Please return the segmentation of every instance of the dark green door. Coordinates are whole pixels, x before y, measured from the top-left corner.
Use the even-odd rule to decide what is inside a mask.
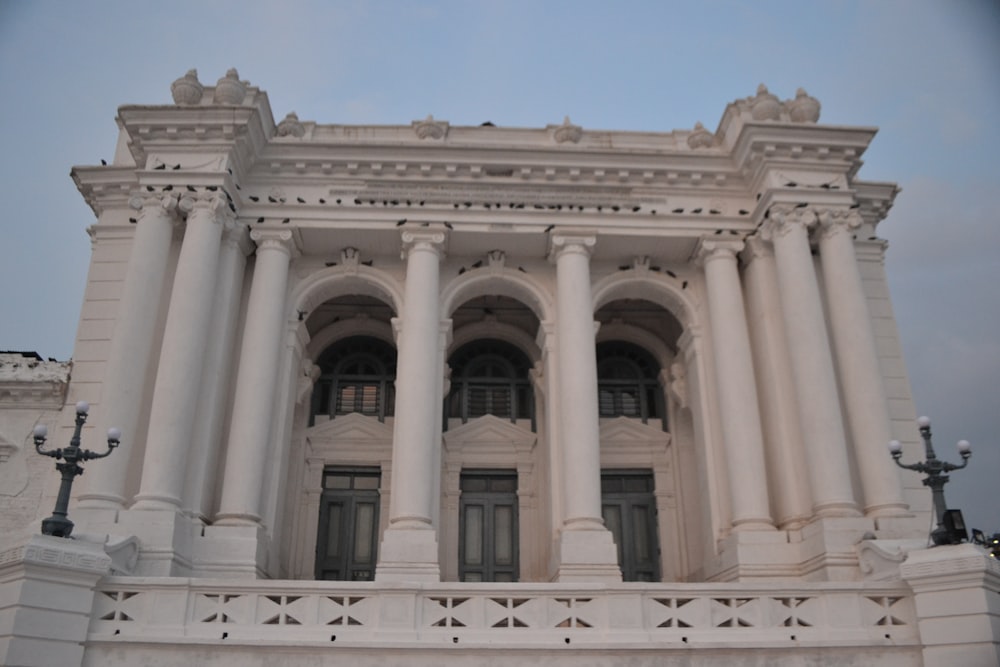
[[[470,471],[461,475],[459,560],[459,581],[512,582],[518,580],[518,526],[517,475],[511,471]]]
[[[374,579],[377,554],[379,515],[379,495],[380,473],[378,469],[343,469],[331,468],[324,472],[323,491],[321,499],[317,545],[316,578],[322,580],[339,580],[370,581]]]
[[[618,558],[624,581],[660,581],[659,557],[660,552],[657,534],[656,508],[652,473],[645,471],[603,471],[602,476],[602,514],[606,527],[612,532],[618,551]]]

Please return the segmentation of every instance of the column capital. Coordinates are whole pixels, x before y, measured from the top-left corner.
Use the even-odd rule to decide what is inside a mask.
[[[129,200],[129,206],[133,209],[141,212],[141,215],[145,215],[151,212],[156,212],[173,217],[178,206],[178,199],[175,195],[147,194],[137,192],[132,195]]]
[[[759,259],[764,258],[773,257],[774,253],[773,246],[759,234],[755,234],[746,239],[746,245],[742,253],[743,260],[747,263]]]
[[[224,246],[239,249],[244,256],[248,256],[253,251],[247,226],[233,219],[227,219],[224,224],[222,242]]]
[[[596,243],[596,236],[591,234],[555,233],[550,236],[550,242],[549,257],[550,261],[556,260],[562,255],[566,253],[572,253],[583,254],[589,258],[592,254]]]
[[[258,252],[263,249],[272,250],[277,250],[285,253],[291,258],[297,254],[297,250],[291,230],[285,230],[255,229],[250,232],[250,238],[256,243]]]
[[[764,238],[768,240],[785,235],[794,229],[801,228],[807,230],[816,224],[816,213],[812,208],[803,206],[774,205],[769,210],[769,216],[762,228]]]
[[[221,220],[225,216],[219,213],[227,211],[227,203],[223,197],[214,193],[205,193],[201,194],[186,194],[178,201],[178,209],[190,216],[196,212],[206,212],[212,215],[213,218]]]
[[[746,244],[741,240],[729,240],[715,239],[711,237],[703,237],[699,242],[695,251],[696,261],[702,265],[706,264],[710,261],[723,258],[735,260]]]
[[[401,233],[402,247],[401,258],[405,259],[416,250],[430,250],[440,257],[444,256],[444,245],[447,239],[446,230],[439,228],[429,227],[425,229],[404,229]]]
[[[856,210],[845,208],[837,208],[826,207],[813,209],[819,222],[818,234],[821,241],[841,233],[849,234],[861,226],[863,220],[861,216]]]

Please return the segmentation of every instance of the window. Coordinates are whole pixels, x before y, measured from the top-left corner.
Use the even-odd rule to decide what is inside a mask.
[[[533,394],[529,377],[530,360],[521,350],[506,342],[495,340],[481,340],[464,345],[452,355],[450,362],[452,369],[451,391],[447,403],[447,417],[460,419],[464,422],[488,414],[503,418],[508,418],[513,422],[519,419],[534,419]]]
[[[327,468],[324,472],[317,541],[316,578],[322,580],[370,581],[374,579],[378,542],[380,473],[378,469]]]
[[[518,580],[518,525],[517,476],[513,471],[471,471],[462,473],[460,483],[459,580],[467,582],[513,582]]]
[[[339,341],[331,346],[319,357],[317,364],[321,370],[321,375],[314,386],[310,424],[315,423],[315,415],[328,415],[332,418],[338,415],[357,413],[375,417],[382,421],[394,412],[394,384],[396,369],[396,352],[392,345],[372,337],[356,336]]]
[[[597,364],[600,417],[621,417],[640,418],[645,423],[651,418],[661,418],[666,429],[666,420],[658,377],[659,366],[652,356],[637,346],[629,343],[615,342],[600,343],[597,347]]]
[[[612,533],[618,552],[618,561],[621,568],[624,581],[638,581],[651,582],[660,580],[659,565],[660,550],[657,534],[655,497],[652,473],[646,471],[602,471],[602,515],[606,526]]]

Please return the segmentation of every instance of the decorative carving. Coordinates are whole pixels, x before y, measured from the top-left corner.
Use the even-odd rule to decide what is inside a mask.
[[[818,100],[808,95],[803,88],[798,88],[796,92],[796,97],[792,100],[787,101],[785,105],[790,117],[793,122],[801,122],[815,123],[819,120],[821,106]]]
[[[714,134],[706,130],[701,122],[697,122],[693,131],[688,135],[687,142],[690,148],[694,149],[707,148],[713,146],[715,142],[715,138]]]
[[[677,403],[682,408],[688,407],[688,395],[686,373],[686,369],[681,362],[676,362],[670,365],[669,376],[668,393]]]
[[[308,359],[303,359],[301,366],[301,373],[298,381],[296,399],[296,404],[302,404],[308,395],[309,396],[316,381],[322,373],[321,368]]]
[[[781,112],[781,104],[777,97],[769,92],[766,86],[762,83],[758,87],[756,96],[751,101],[751,114],[753,119],[758,121],[765,120],[778,120]]]
[[[346,270],[353,272],[357,272],[359,264],[360,253],[357,248],[348,247],[341,250],[341,263]]]
[[[506,257],[505,252],[501,250],[492,250],[487,253],[489,267],[493,273],[504,270]]]
[[[650,268],[650,258],[645,255],[640,256],[635,256],[632,261],[632,269],[636,271],[648,272]]]
[[[200,103],[203,94],[204,88],[197,78],[197,69],[190,69],[184,76],[174,81],[171,85],[171,92],[175,104],[180,105],[196,105]]]
[[[762,228],[765,240],[769,240],[776,235],[782,236],[795,227],[800,226],[807,230],[816,223],[816,214],[813,209],[805,207],[796,207],[785,205],[774,205],[769,211],[769,217],[770,223]]]
[[[553,135],[555,142],[559,144],[569,142],[578,143],[582,137],[583,131],[582,127],[572,124],[570,120],[569,116],[565,116],[563,123],[555,129]]]
[[[814,209],[819,223],[820,237],[824,239],[839,233],[850,233],[861,226],[863,219],[857,211],[845,208],[822,208]]]
[[[305,130],[296,113],[293,111],[288,113],[284,119],[277,125],[277,132],[278,136],[291,136],[296,138],[300,138],[304,136]]]
[[[240,81],[238,73],[235,68],[230,68],[225,75],[216,82],[213,100],[215,104],[230,105],[241,105],[246,95],[246,86],[245,82]]]
[[[427,139],[440,140],[444,138],[449,128],[449,123],[446,121],[436,121],[432,115],[428,115],[424,120],[412,122],[412,126],[417,137],[422,140]]]

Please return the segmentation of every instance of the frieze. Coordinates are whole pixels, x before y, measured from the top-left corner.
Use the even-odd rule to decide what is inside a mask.
[[[421,204],[481,207],[486,204],[518,209],[529,206],[594,207],[605,207],[612,208],[632,198],[634,189],[627,187],[559,187],[547,188],[516,186],[512,187],[499,187],[495,184],[425,185],[402,183],[381,183],[360,187],[348,188],[332,187],[329,196],[364,203]]]

